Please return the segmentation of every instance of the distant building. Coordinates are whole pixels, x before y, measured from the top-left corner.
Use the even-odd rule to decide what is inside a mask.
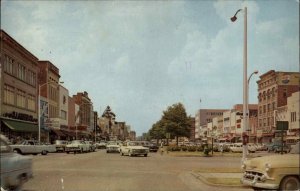
[[[73,95],[74,102],[79,106],[79,111],[76,112],[76,122],[78,119],[78,123],[74,125],[76,125],[77,138],[87,138],[92,136],[93,129],[93,125],[92,122],[94,119],[92,115],[93,111],[93,108],[91,100],[88,96],[88,94],[85,90],[84,92],[78,92],[77,95]]]
[[[212,122],[213,117],[222,116],[224,111],[228,110],[226,109],[201,109],[199,110],[198,110],[195,116],[195,138],[199,139],[203,138],[207,136],[207,127],[206,127],[208,123]]]
[[[192,117],[190,123],[191,124],[191,128],[189,129],[190,131],[190,135],[189,140],[191,141],[195,141],[195,118]]]
[[[295,92],[299,91],[300,83],[299,85],[300,76],[300,72],[284,72],[271,70],[266,73],[260,76],[260,78],[257,82],[258,86],[258,122],[257,133],[258,141],[266,143],[271,142],[274,137],[274,133],[276,128],[277,114],[276,114],[279,110],[280,107],[287,105],[287,98],[291,96]]]

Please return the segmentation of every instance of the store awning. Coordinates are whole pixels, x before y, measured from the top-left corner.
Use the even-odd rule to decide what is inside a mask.
[[[20,132],[38,132],[38,125],[36,124],[24,122],[19,121],[7,120],[3,120],[3,123],[9,128],[13,131]]]

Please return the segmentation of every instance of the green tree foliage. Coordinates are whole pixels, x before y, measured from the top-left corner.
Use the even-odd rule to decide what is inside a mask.
[[[165,138],[165,133],[166,133],[165,129],[162,124],[161,121],[162,120],[158,121],[154,124],[153,124],[151,129],[149,131],[149,136],[153,139],[157,139],[157,143],[159,139],[161,139]]]
[[[166,138],[166,133],[170,133],[172,138],[176,137],[177,139],[176,141],[178,146],[178,137],[190,137],[191,117],[188,117],[184,107],[182,103],[178,103],[177,104],[173,104],[173,105],[168,107],[166,111],[163,111],[163,115],[161,119],[155,123],[149,131],[150,136],[151,138],[160,139]]]

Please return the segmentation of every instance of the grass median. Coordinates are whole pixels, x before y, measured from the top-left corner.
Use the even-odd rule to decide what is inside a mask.
[[[193,172],[200,174],[201,178],[201,179],[210,184],[222,186],[244,186],[240,183],[240,179],[241,169],[237,168],[201,168],[203,169],[196,170]]]

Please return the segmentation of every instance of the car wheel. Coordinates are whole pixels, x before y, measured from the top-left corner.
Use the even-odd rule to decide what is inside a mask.
[[[124,154],[121,150],[120,152],[120,155],[123,156],[124,156]]]
[[[44,150],[40,153],[43,155],[47,155],[47,151],[45,150]]]
[[[147,154],[144,154],[144,157],[147,157]]]
[[[13,151],[19,154],[22,154],[21,150],[18,149],[14,149]]]
[[[280,185],[280,190],[299,190],[300,186],[300,183],[298,178],[294,176],[289,176],[285,177],[281,182]]]
[[[69,154],[69,151],[66,151],[67,154]]]

